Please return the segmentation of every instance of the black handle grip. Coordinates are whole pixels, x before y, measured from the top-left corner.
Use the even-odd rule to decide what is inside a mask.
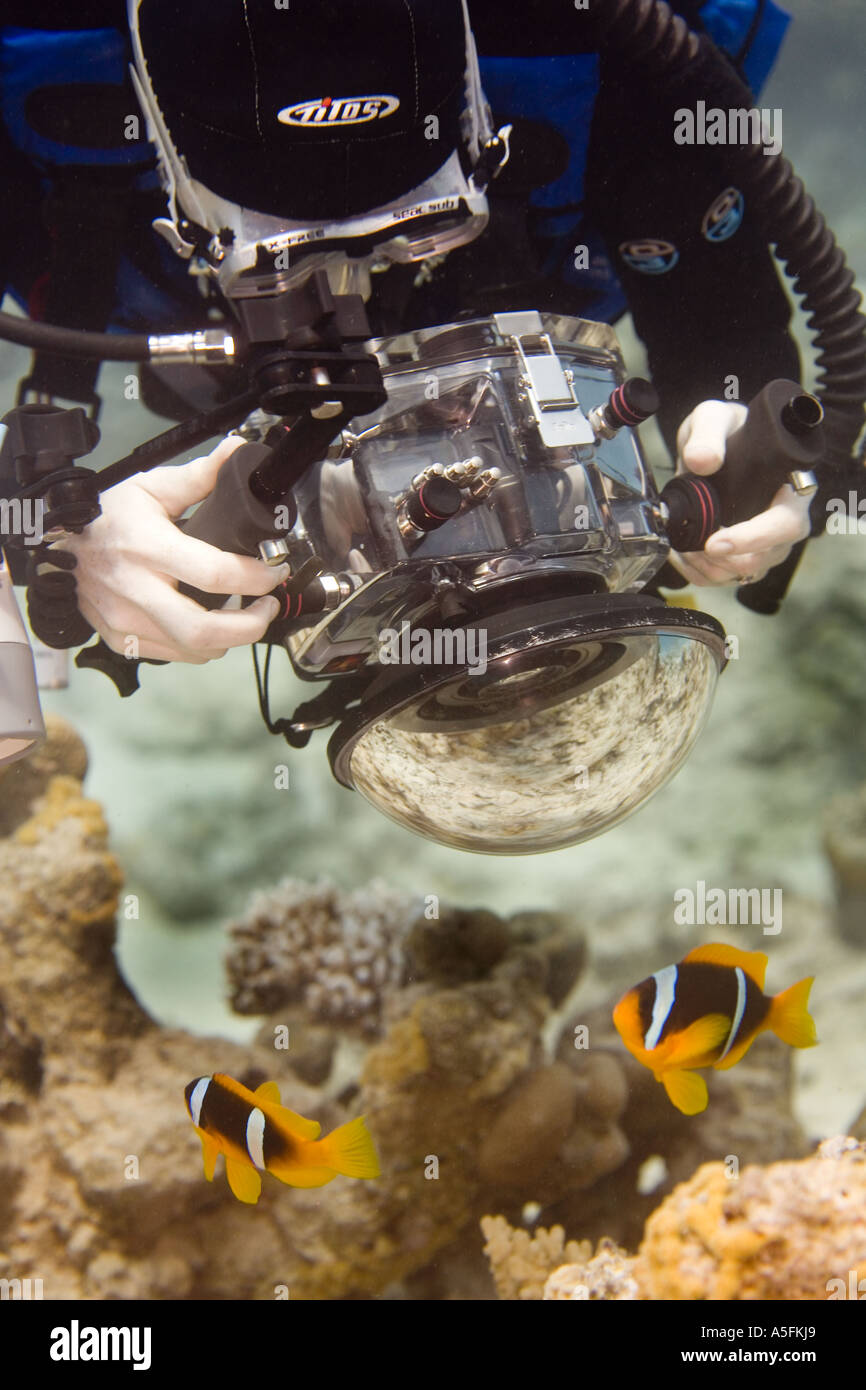
[[[221,467],[214,490],[201,504],[192,516],[180,524],[187,535],[204,541],[226,552],[256,556],[260,540],[275,536],[277,530],[275,505],[261,502],[250,486],[250,477],[271,461],[274,450],[263,444],[246,444],[236,450]],[[190,585],[180,583],[178,589],[207,609],[220,608],[229,595],[206,593]],[[290,510],[290,522],[294,520],[294,503],[289,495],[280,502]]]
[[[101,671],[114,682],[121,697],[125,698],[133,694],[139,689],[138,668],[143,661],[147,664],[161,665],[168,664],[161,660],[146,658],[128,658],[114,651],[100,638],[94,645],[83,648],[75,658],[75,665],[81,669],[92,669]]]
[[[680,551],[701,550],[709,536],[723,526],[733,526],[764,511],[793,472],[810,472],[825,453],[826,443],[821,423],[823,410],[817,398],[804,391],[796,382],[782,378],[770,382],[751,402],[745,422],[726,442],[724,464],[716,473],[705,478],[690,474],[679,475],[668,483],[660,494],[670,513],[665,529],[674,548]]]

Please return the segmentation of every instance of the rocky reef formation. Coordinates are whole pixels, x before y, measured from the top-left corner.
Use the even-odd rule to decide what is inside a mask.
[[[837,1138],[823,1142],[815,1155],[801,1161],[748,1167],[734,1181],[723,1163],[703,1165],[688,1182],[678,1187],[649,1219],[634,1271],[644,1297],[656,1299],[766,1300],[808,1300],[846,1297],[866,1275],[866,1145],[851,1138]]]
[[[849,1136],[824,1141],[814,1155],[797,1161],[749,1167],[736,1175],[726,1163],[704,1163],[688,1181],[678,1186],[649,1217],[637,1256],[630,1256],[609,1240],[602,1240],[595,1255],[589,1242],[566,1241],[562,1226],[529,1232],[514,1228],[501,1216],[482,1219],[485,1247],[499,1298],[513,1300],[748,1300],[793,1301],[860,1298],[866,1288],[866,1145]]]
[[[82,794],[85,753],[67,727],[55,726],[39,760],[16,765],[2,781],[5,838],[0,844],[0,1278],[42,1277],[47,1298],[492,1297],[493,1290],[477,1230],[482,1215],[498,1211],[525,1238],[526,1207],[582,1239],[578,1247],[548,1241],[531,1297],[540,1296],[554,1265],[577,1266],[547,1296],[632,1297],[629,1270],[604,1236],[634,1248],[645,1216],[669,1186],[704,1160],[736,1153],[741,1162],[800,1154],[806,1142],[787,1110],[789,1052],[770,1038],[733,1071],[718,1077],[707,1114],[690,1121],[673,1110],[659,1086],[622,1051],[606,1009],[575,1016],[566,1002],[584,967],[585,947],[573,921],[561,915],[528,912],[504,919],[488,911],[419,905],[379,884],[352,893],[290,880],[255,899],[235,929],[228,969],[235,1006],[262,1015],[262,1032],[250,1047],[156,1026],[118,975],[112,947],[122,878],[99,806]],[[363,1112],[380,1152],[383,1177],[373,1183],[337,1179],[324,1190],[290,1189],[267,1177],[258,1207],[244,1207],[233,1198],[220,1170],[212,1186],[203,1179],[199,1145],[183,1105],[183,1088],[192,1078],[225,1071],[251,1087],[273,1078],[293,1108],[320,1121],[325,1131]],[[663,1175],[663,1186],[646,1190],[647,1160]]]
[[[515,1085],[543,1063],[541,1028],[563,983],[564,960],[579,968],[579,952],[530,921],[512,935],[492,914],[451,914],[433,945],[428,927],[405,920],[400,971],[409,983],[394,990],[389,1008],[361,1011],[377,1043],[354,1054],[339,1093],[304,1084],[272,1039],[246,1048],[155,1026],[118,976],[113,954],[114,921],[123,880],[98,806],[84,798],[77,773],[83,772],[83,751],[67,731],[58,729],[39,768],[3,788],[8,835],[0,844],[0,917],[3,972],[0,988],[0,1168],[5,1178],[0,1216],[0,1276],[43,1279],[46,1298],[274,1298],[280,1289],[302,1299],[373,1295],[421,1269],[481,1214],[486,1183],[477,1163],[480,1140]],[[223,1070],[250,1085],[276,1078],[297,1109],[320,1119],[326,1130],[362,1110],[377,1141],[386,1177],[374,1184],[336,1180],[327,1193],[289,1189],[269,1180],[255,1210],[237,1204],[220,1174],[212,1186],[203,1181],[198,1143],[183,1107],[183,1089],[190,1078]],[[336,902],[332,890],[311,889],[295,913],[331,932]],[[394,925],[399,906],[385,892],[359,932],[360,951]],[[308,977],[299,1006],[319,1018],[319,999]],[[359,1018],[347,1015],[339,1026],[356,1027]],[[582,1123],[573,1114],[565,1138]]]

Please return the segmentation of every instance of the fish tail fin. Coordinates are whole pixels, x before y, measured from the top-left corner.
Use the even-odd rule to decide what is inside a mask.
[[[316,1144],[322,1162],[340,1174],[351,1178],[377,1178],[381,1173],[378,1157],[373,1141],[362,1116],[341,1126]]]
[[[767,1027],[784,1042],[791,1046],[801,1048],[815,1045],[818,1041],[814,1021],[808,1011],[809,995],[814,976],[799,981],[772,998]]]

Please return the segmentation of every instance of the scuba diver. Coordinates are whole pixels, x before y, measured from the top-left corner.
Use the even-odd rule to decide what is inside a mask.
[[[776,170],[766,201],[774,212],[785,188],[766,125],[753,137],[749,171],[726,144],[675,139],[678,114],[696,104],[733,111],[762,88],[788,21],[773,1],[683,0],[671,9],[655,0],[606,0],[591,18],[562,3],[470,0],[330,0],[178,6],[157,0],[77,6],[73,29],[61,4],[0,7],[7,215],[0,250],[0,280],[33,321],[24,328],[4,315],[0,334],[36,350],[18,402],[80,402],[96,415],[99,359],[138,360],[142,402],[171,420],[208,422],[191,442],[216,436],[237,401],[232,433],[204,459],[118,476],[84,526],[59,525],[40,566],[72,566],[82,642],[94,629],[115,653],[133,636],[141,659],[200,662],[261,639],[277,619],[344,606],[375,568],[369,530],[422,540],[494,496],[512,550],[540,523],[481,450],[447,467],[433,462],[395,489],[395,523],[370,518],[377,484],[360,485],[363,465],[337,466],[359,441],[348,423],[383,406],[382,366],[395,395],[405,374],[399,335],[413,334],[412,352],[445,377],[471,348],[477,368],[493,342],[508,344],[521,369],[514,400],[530,404],[573,511],[610,517],[622,476],[599,496],[587,459],[590,445],[654,413],[680,472],[707,479],[721,470],[751,402],[771,379],[799,381],[799,360],[760,189]],[[720,507],[712,532],[685,526],[651,565],[606,573],[607,589],[656,597],[660,587],[737,582],[749,607],[774,612],[829,487],[837,487],[862,419],[862,367],[823,398],[836,462],[801,487],[793,463],[747,516]],[[290,496],[297,545],[319,529],[344,566],[335,578],[284,545],[268,552],[232,543],[225,516],[211,529],[174,523],[190,506],[217,495],[230,460],[252,446],[295,451],[291,488],[262,487],[262,459],[253,478],[268,505]],[[563,367],[549,343],[555,323],[611,324],[628,309],[646,349],[657,400],[632,394],[586,410],[590,432],[575,433],[576,375],[616,340],[602,337]],[[834,243],[833,305],[849,358],[860,352],[861,329]],[[441,566],[434,577],[451,616],[472,612],[472,599]],[[300,674],[359,674],[346,644]],[[790,259],[825,242],[800,215]],[[563,442],[577,450],[566,467],[550,422],[572,411]],[[454,330],[444,359],[427,346],[442,324]],[[252,599],[242,608],[203,607],[203,595]],[[580,593],[601,591],[598,569],[584,563]],[[9,493],[14,445],[0,453],[0,482]],[[384,342],[373,377],[359,343]],[[293,724],[298,743],[331,719]],[[460,415],[460,429],[475,429],[479,375],[470,412]],[[487,339],[466,337],[459,326],[485,320]],[[313,459],[320,465],[314,499],[304,496]],[[236,340],[247,345],[255,366],[235,360]],[[83,438],[63,456],[70,465],[88,449]],[[819,423],[808,404],[795,433]],[[620,540],[644,525],[633,517],[619,526]],[[477,571],[478,590],[505,574]],[[652,503],[656,531],[671,508]],[[22,558],[12,555],[13,578],[25,582]],[[246,507],[236,490],[222,512]],[[836,338],[821,343],[830,369]],[[797,286],[809,294],[808,265]]]

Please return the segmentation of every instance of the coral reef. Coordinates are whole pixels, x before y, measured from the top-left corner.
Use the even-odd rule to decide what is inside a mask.
[[[405,961],[401,947],[412,914],[412,901],[377,881],[353,893],[342,892],[330,884],[313,885],[287,878],[273,888],[254,895],[243,918],[231,926],[232,949],[227,960],[232,1006],[240,1014],[267,1014],[301,1002],[312,1019],[324,1023],[357,1023],[366,1034],[379,1033],[385,993],[401,981]]]
[[[649,1220],[634,1270],[643,1296],[654,1299],[767,1300],[822,1300],[866,1276],[866,1145],[848,1137],[822,1142],[817,1154],[800,1161],[748,1167],[733,1181],[723,1163],[706,1164],[667,1198]]]
[[[595,1300],[626,1301],[638,1298],[638,1288],[632,1272],[636,1260],[609,1240],[602,1238],[594,1254],[591,1241],[566,1241],[563,1227],[539,1228],[532,1232],[512,1226],[504,1217],[487,1215],[480,1222],[485,1241],[484,1252],[489,1261],[498,1297],[503,1300]]]
[[[634,1259],[610,1240],[604,1239],[599,1242],[598,1251],[584,1262],[561,1266],[550,1275],[544,1286],[543,1297],[545,1301],[555,1300],[584,1301],[633,1301],[639,1297],[638,1285],[634,1277]]]
[[[602,1239],[595,1254],[589,1241],[566,1241],[563,1226],[529,1232],[512,1226],[502,1216],[482,1218],[485,1246],[499,1298],[513,1300],[747,1300],[798,1301],[858,1297],[856,1290],[866,1287],[866,1143],[842,1136],[822,1142],[816,1154],[796,1161],[746,1167],[737,1177],[724,1163],[705,1163],[650,1215],[637,1256],[630,1256],[608,1239]]]
[[[481,1227],[485,1240],[484,1253],[488,1258],[499,1298],[505,1300],[542,1300],[547,1281],[554,1271],[566,1263],[584,1266],[593,1253],[589,1242],[566,1241],[563,1227],[556,1226],[550,1229],[540,1228],[533,1233],[512,1227],[504,1217],[486,1215],[481,1220]]]
[[[400,969],[415,975],[376,1016],[382,1040],[363,1053],[363,1066],[337,1099],[303,1084],[274,1045],[245,1047],[156,1027],[120,980],[113,956],[114,916],[122,881],[99,807],[87,799],[59,755],[21,802],[14,832],[0,843],[0,913],[4,967],[0,998],[0,1094],[4,1198],[0,1212],[0,1276],[44,1278],[46,1298],[272,1298],[281,1286],[302,1299],[373,1295],[427,1267],[434,1255],[471,1229],[499,1187],[515,1183],[513,1166],[499,1183],[490,1154],[482,1177],[477,1154],[491,1122],[535,1069],[546,1085],[541,1029],[551,1010],[548,984],[559,995],[579,966],[579,952],[567,951],[554,930],[546,946],[540,919],[524,922],[515,940],[488,914],[444,913],[437,952],[422,926],[408,930]],[[198,1142],[183,1108],[183,1087],[192,1077],[224,1069],[250,1085],[274,1077],[300,1111],[318,1118],[326,1129],[363,1110],[379,1147],[386,1177],[374,1183],[334,1182],[325,1203],[317,1190],[290,1190],[268,1181],[257,1209],[245,1209],[233,1199],[220,1173],[212,1186],[203,1180]],[[407,914],[395,894],[353,896],[358,919],[365,901],[376,932]],[[321,889],[310,889],[307,918],[328,920]],[[565,1128],[573,1136],[582,1123],[575,1110]],[[566,1170],[553,1195],[561,1195],[571,1180]],[[530,1184],[535,1157],[525,1157]]]
[[[82,782],[86,774],[88,762],[85,745],[70,725],[63,720],[49,714],[45,717],[46,737],[28,757],[0,769],[0,837],[8,836],[29,816],[31,807],[37,798],[44,793],[51,779],[58,774],[66,774]]]
[[[11,1054],[3,1049],[1,1091],[38,1088],[43,1076],[89,1074],[110,1046],[114,1066],[127,1053],[131,1038],[148,1022],[118,977],[113,954],[115,916],[122,879],[120,868],[107,848],[107,830],[99,804],[82,797],[80,780],[57,769],[65,764],[81,769],[83,750],[72,732],[54,721],[36,767],[16,763],[2,782],[4,813],[16,828],[0,844],[0,1010],[4,1039],[12,1042]],[[17,776],[19,765],[28,770]]]
[[[157,1027],[123,984],[114,959],[115,914],[123,883],[100,808],[82,794],[83,748],[68,729],[58,725],[28,775],[4,778],[7,836],[0,841],[0,1169],[0,1278],[42,1277],[49,1298],[272,1298],[285,1289],[295,1298],[492,1296],[477,1223],[491,1209],[514,1225],[529,1202],[552,1224],[594,1242],[638,1225],[659,1196],[637,1193],[638,1173],[648,1157],[659,1154],[675,1182],[705,1158],[733,1152],[742,1159],[798,1153],[803,1141],[787,1110],[787,1049],[773,1047],[718,1079],[709,1112],[692,1123],[672,1110],[659,1086],[618,1047],[606,1010],[573,1021],[589,1028],[590,1048],[580,1046],[571,1022],[552,1053],[557,1014],[583,970],[585,948],[572,920],[558,914],[522,913],[506,920],[482,909],[442,908],[438,918],[414,915],[412,901],[378,884],[352,893],[290,881],[254,903],[235,938],[230,968],[236,1002],[290,1024],[290,1049],[280,1050],[267,1020],[258,1041],[247,1047]],[[211,1186],[203,1179],[199,1145],[183,1105],[183,1088],[194,1076],[225,1070],[250,1086],[274,1078],[291,1106],[331,1127],[364,1112],[382,1158],[383,1178],[366,1184],[337,1179],[326,1191],[289,1189],[267,1178],[258,1207],[242,1208],[219,1173]],[[512,1277],[522,1297],[539,1297],[556,1267],[578,1266],[550,1285],[549,1297],[632,1297],[630,1268],[616,1249],[519,1231],[519,1257],[536,1272]],[[505,1248],[507,1230],[497,1225],[487,1239]]]
[[[627,1100],[623,1075],[612,1057],[592,1054],[579,1072],[562,1062],[539,1067],[515,1085],[487,1131],[478,1154],[479,1174],[493,1186],[519,1193],[531,1191],[533,1199],[546,1205],[562,1193],[564,1175],[568,1180],[568,1192],[578,1192],[620,1167],[629,1155],[629,1142],[617,1123]]]

